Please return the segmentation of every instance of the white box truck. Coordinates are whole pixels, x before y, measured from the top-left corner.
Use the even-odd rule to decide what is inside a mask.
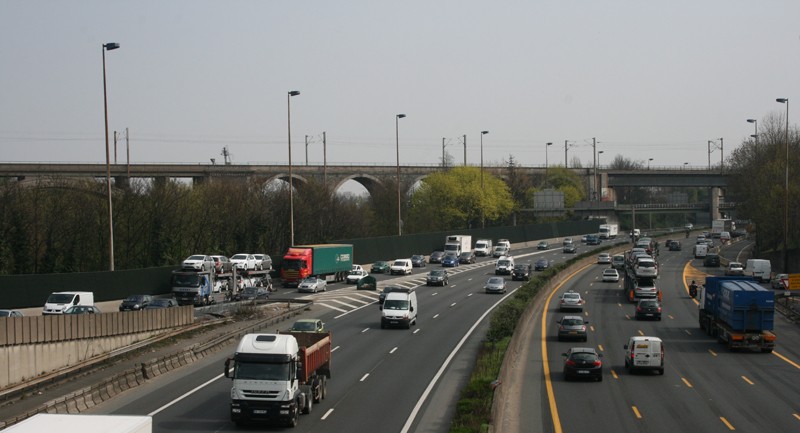
[[[475,245],[474,252],[476,256],[488,256],[492,254],[493,250],[492,241],[488,239],[481,239],[476,241]]]
[[[445,241],[444,250],[445,254],[454,252],[457,256],[466,251],[472,251],[472,244],[470,235],[448,235]]]
[[[23,433],[40,433],[47,432],[70,433],[152,433],[152,418],[148,416],[104,415],[66,414],[51,414],[41,413],[5,429],[4,432]]]
[[[618,224],[601,224],[599,227],[599,238],[604,240],[616,238],[618,233]]]

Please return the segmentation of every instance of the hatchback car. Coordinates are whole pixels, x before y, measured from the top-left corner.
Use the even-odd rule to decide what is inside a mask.
[[[534,267],[535,271],[542,271],[548,268],[549,268],[549,261],[546,259],[540,259],[535,262]]]
[[[532,266],[526,263],[524,264],[515,264],[515,265],[512,271],[512,281],[520,280],[524,280],[526,281],[530,280],[532,270]]]
[[[444,252],[442,251],[435,251],[431,253],[431,254],[428,261],[433,264],[440,264],[444,256]]]
[[[23,315],[20,311],[14,310],[0,310],[0,317],[23,317]]]
[[[602,277],[602,281],[605,282],[619,282],[620,277],[618,272],[617,269],[612,268],[608,268],[603,271]]]
[[[540,241],[537,246],[537,249],[540,250],[547,250],[551,247],[550,246],[548,241]]]
[[[447,271],[443,269],[435,269],[430,271],[426,278],[426,285],[430,286],[437,285],[446,286],[444,285],[449,285],[449,275]]]
[[[773,290],[788,290],[788,274],[777,274],[770,280],[770,284]]]
[[[558,335],[558,341],[573,339],[581,340],[585,342],[588,338],[587,333],[587,328],[586,324],[589,324],[581,316],[571,315],[571,316],[563,316],[559,322]]]
[[[476,263],[476,258],[475,254],[471,251],[466,251],[461,253],[459,257],[459,262],[462,264],[472,264]]]
[[[298,292],[308,292],[315,293],[319,291],[326,291],[327,287],[327,282],[324,280],[313,276],[303,279],[298,287]]]
[[[255,258],[252,254],[240,253],[241,254],[236,254],[230,258],[233,266],[238,270],[255,270],[257,265]]]
[[[668,246],[668,250],[671,251],[680,251],[682,250],[682,246],[680,242],[676,240],[673,240]]]
[[[562,249],[563,253],[568,253],[573,254],[577,253],[577,246],[573,243],[568,243],[570,244],[565,244]]]
[[[425,267],[427,264],[427,262],[424,255],[412,255],[411,257],[412,267]]]
[[[504,256],[508,254],[509,252],[509,248],[503,245],[499,245],[494,248],[492,255],[495,258]]]
[[[354,270],[350,271],[346,277],[346,282],[349,284],[356,284],[362,279],[369,275],[368,274],[368,273],[362,269],[363,270]]]
[[[227,256],[219,255],[210,256],[214,262],[215,268],[216,273],[229,273],[232,269],[232,264]]]
[[[377,261],[372,265],[371,272],[374,273],[388,273],[390,269],[390,266],[389,262],[385,261]]]
[[[728,266],[725,271],[725,275],[730,276],[739,276],[744,275],[744,271],[743,264],[739,262],[729,262]]]
[[[290,332],[325,332],[324,324],[321,320],[317,319],[300,319],[295,322],[290,329]]]
[[[174,299],[166,298],[158,298],[151,301],[144,309],[156,309],[171,308],[176,306],[177,304]]]
[[[584,302],[580,294],[572,290],[570,290],[561,295],[559,303],[559,307],[561,311],[573,310],[582,311]]]
[[[192,255],[184,260],[181,266],[183,269],[187,269],[199,271],[210,271],[215,269],[215,265],[214,261],[211,256],[205,255]]]
[[[707,254],[703,261],[703,266],[706,267],[720,267],[721,263],[720,260],[720,256],[717,254]]]
[[[490,277],[487,281],[484,287],[486,293],[505,293],[506,291],[505,279],[501,277]]]
[[[63,314],[73,315],[82,314],[100,314],[101,312],[96,306],[75,305],[64,310]]]
[[[564,380],[567,381],[576,378],[585,378],[598,381],[602,381],[603,377],[602,370],[602,354],[600,354],[593,348],[589,348],[575,347],[562,354],[564,361]]]
[[[272,260],[270,256],[266,254],[253,254],[256,262],[256,268],[259,270],[272,270]]]
[[[574,243],[573,239],[569,237],[565,238],[564,238],[562,242],[562,245],[566,246],[566,245]]]
[[[457,267],[459,264],[458,256],[454,254],[446,254],[442,260],[441,265],[441,266],[446,267]]]
[[[637,320],[652,319],[661,321],[662,304],[656,299],[640,299],[636,305],[635,318]]]
[[[153,299],[151,295],[132,295],[125,298],[122,302],[119,307],[119,311],[135,311],[140,310],[146,308]]]
[[[611,264],[612,262],[612,258],[610,254],[606,252],[602,253],[600,253],[597,258],[597,263],[600,264]]]

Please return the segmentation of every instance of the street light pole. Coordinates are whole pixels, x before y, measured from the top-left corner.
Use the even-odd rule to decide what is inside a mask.
[[[724,170],[724,144],[723,137],[719,137],[720,144],[720,148],[719,146],[720,152],[720,163],[721,161],[720,167],[720,171],[721,175]]]
[[[482,191],[484,189],[483,170],[483,135],[487,134],[490,132],[486,130],[483,131],[481,131],[480,142],[480,171],[481,187]]]
[[[399,119],[407,117],[405,114],[396,114],[396,142],[397,164],[397,172],[396,176],[397,188],[397,204],[398,232],[398,236],[402,235],[401,205],[400,171],[399,156]]]
[[[598,191],[597,196],[597,200],[599,203],[602,199],[602,175],[598,175],[596,182],[597,182],[597,189]],[[601,167],[600,159],[600,155],[604,153],[604,152],[605,151],[601,150],[597,152],[597,168]]]
[[[103,86],[104,96],[104,111],[105,133],[105,147],[106,159],[107,177],[106,181],[107,185],[107,200],[109,240],[109,271],[115,271],[114,246],[113,219],[112,197],[111,190],[110,163],[110,157],[108,131],[108,115],[107,92],[106,67],[105,60],[105,52],[116,49],[120,47],[119,43],[107,43],[102,45]]]
[[[309,139],[309,135],[306,134],[305,137],[305,165],[308,166],[308,151]]]
[[[755,144],[756,152],[758,149],[758,134],[757,123],[757,119],[747,119],[748,124],[749,123],[753,123],[754,125],[754,135],[751,136],[755,139]]]
[[[649,158],[648,160],[648,164],[647,169],[650,170],[650,164],[652,160],[653,162],[653,158]]]
[[[548,148],[554,143],[550,142],[547,142],[546,145],[546,161],[545,180],[545,185],[547,184],[549,167],[548,154]]]
[[[446,138],[444,136],[442,139],[442,167],[445,168],[445,142]]]
[[[785,148],[786,152],[785,161],[785,170],[784,213],[783,253],[783,270],[785,273],[789,273],[788,266],[788,223],[789,191],[789,121],[789,98],[777,98],[777,102],[786,104]]]
[[[287,114],[288,146],[289,179],[290,210],[290,246],[294,246],[294,235],[293,212],[293,180],[292,157],[291,134],[291,98],[300,94],[300,91],[289,91],[287,95]]]

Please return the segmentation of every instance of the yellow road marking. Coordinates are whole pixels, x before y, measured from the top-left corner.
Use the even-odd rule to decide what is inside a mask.
[[[800,420],[800,414],[794,413],[793,416],[799,420]]]
[[[632,409],[636,417],[636,418],[641,419],[642,417],[637,407],[636,406],[632,406]]]
[[[740,377],[749,384],[752,385],[754,385],[754,383],[747,378],[748,377],[742,376]]]
[[[632,320],[631,319],[630,315],[626,314],[625,316],[628,320]]]
[[[720,417],[721,421],[731,430],[733,431],[736,430],[732,425],[732,424],[728,422],[728,420],[724,417]]]
[[[714,350],[708,349],[709,353],[713,356],[716,357],[717,355],[718,354],[713,351]]]
[[[797,363],[774,351],[773,350],[772,354],[778,357],[784,361],[788,363],[796,368],[800,369],[800,364]]]
[[[550,370],[549,361],[547,353],[547,307],[546,307],[541,319],[541,344],[543,371],[548,399],[550,407],[550,411],[553,422],[553,427],[554,433],[562,433],[562,429],[559,416],[552,383],[550,375]],[[548,296],[545,305],[549,305],[554,295],[562,286],[574,276],[593,265],[587,265],[577,270],[565,278],[561,283],[554,287]]]
[[[638,332],[640,336],[644,336],[645,335],[643,331],[642,330],[638,330]]]
[[[588,311],[584,311],[584,315],[588,317],[589,316],[589,312]]]
[[[681,378],[681,380],[688,386],[686,387],[693,388],[692,384],[686,379],[685,378]]]
[[[604,349],[602,345],[598,344],[598,347],[599,351],[604,351]]]
[[[595,330],[595,329],[593,325],[590,325],[590,329],[593,333]]]
[[[612,369],[611,370],[610,369],[612,376],[614,379],[618,379],[619,377],[616,372]]]

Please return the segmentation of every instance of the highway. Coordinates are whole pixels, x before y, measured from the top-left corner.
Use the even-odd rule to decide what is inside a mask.
[[[328,398],[313,407],[312,414],[301,416],[297,431],[319,432],[324,431],[448,432],[455,409],[455,402],[472,369],[476,353],[486,330],[488,313],[522,284],[508,278],[508,295],[492,295],[483,293],[483,284],[494,271],[495,258],[483,258],[477,264],[448,268],[452,273],[449,287],[425,287],[424,276],[434,265],[414,269],[413,275],[402,277],[378,276],[380,286],[388,282],[416,288],[419,299],[418,323],[410,329],[380,329],[379,309],[375,303],[377,292],[356,291],[352,285],[331,284],[328,291],[310,295],[290,294],[297,297],[313,298],[316,304],[303,317],[321,317],[333,334],[332,378],[328,383]],[[151,382],[131,390],[93,409],[90,413],[153,415],[155,432],[209,431],[237,431],[229,416],[230,381],[222,376],[224,359],[232,354],[221,352],[191,366],[166,374]],[[559,243],[552,250],[538,251],[533,248],[512,250],[518,264],[544,257],[556,261],[566,260]],[[288,290],[280,288],[278,295],[285,296]]]
[[[548,295],[543,313],[537,316],[529,344],[530,348],[520,380],[524,381],[519,401],[543,403],[519,411],[518,432],[535,432],[637,431],[646,432],[779,432],[800,431],[800,340],[796,326],[776,314],[777,347],[772,354],[732,352],[699,329],[696,301],[689,297],[684,278],[699,273],[722,275],[725,268],[702,268],[702,261],[693,259],[689,242],[684,242],[683,252],[669,252],[662,246],[659,258],[660,272],[658,283],[663,292],[663,319],[659,321],[634,321],[634,305],[623,298],[622,283],[603,283],[600,279],[603,265],[591,265],[565,280]],[[630,374],[624,369],[623,346],[632,335],[658,336],[665,341],[665,372],[663,376],[653,373]],[[586,301],[583,315],[590,323],[588,343],[557,342],[556,321],[562,314],[557,307],[559,293],[570,289],[580,292]],[[563,368],[562,353],[575,346],[594,347],[604,355],[604,380],[600,382],[565,382],[562,375]],[[746,244],[742,242],[723,248],[723,255],[733,260]]]

